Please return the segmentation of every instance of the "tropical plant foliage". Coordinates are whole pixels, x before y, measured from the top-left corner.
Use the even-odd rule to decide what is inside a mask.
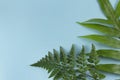
[[[87,80],[88,77],[89,79],[94,80],[99,80],[105,78],[105,76],[99,72],[96,68],[97,65],[98,67],[99,60],[97,52],[94,45],[92,45],[92,48],[90,53],[88,56],[85,52],[85,50],[84,46],[83,46],[81,51],[79,53],[75,51],[75,49],[74,44],[71,48],[70,52],[68,53],[67,54],[61,46],[60,48],[60,52],[57,52],[54,48],[53,53],[53,54],[50,52],[48,52],[48,55],[47,55],[39,61],[36,63],[31,65],[31,66],[40,67],[44,68],[44,69],[48,70],[48,74],[49,72],[50,74],[49,78],[54,77],[54,80],[62,80],[60,79],[65,80]]]
[[[105,16],[107,18],[103,19],[95,18],[94,19],[90,19],[84,22],[76,22],[79,24],[87,28],[93,29],[97,31],[101,32],[101,34],[94,34],[83,36],[78,36],[81,38],[85,38],[90,39],[108,46],[111,47],[115,48],[113,49],[104,49],[96,50],[94,45],[92,45],[91,53],[90,51],[88,55],[85,51],[84,45],[82,48],[80,52],[79,53],[75,51],[75,48],[73,44],[72,47],[69,53],[66,53],[64,49],[61,46],[60,48],[60,52],[59,52],[54,49],[52,54],[50,51],[46,56],[36,63],[35,63],[30,66],[40,67],[46,69],[50,74],[49,78],[53,77],[54,80],[91,80],[89,79],[96,80],[101,80],[105,78],[105,76],[98,71],[100,70],[111,73],[120,74],[120,64],[100,64],[99,61],[99,57],[103,57],[118,60],[120,60],[120,51],[117,49],[120,49],[120,0],[118,0],[117,4],[114,8],[111,4],[109,0],[97,0],[99,4],[101,10]]]
[[[96,30],[97,31],[101,32],[101,34],[94,34],[83,36],[78,36],[81,38],[85,38],[90,39],[103,44],[117,49],[120,49],[120,0],[118,0],[117,4],[114,8],[111,4],[109,0],[97,0],[99,4],[100,8],[104,15],[105,15],[106,19],[102,19],[96,18],[88,20],[84,22],[76,22],[79,24],[85,27]],[[104,50],[99,50],[97,51],[99,55],[99,56],[104,57],[120,60],[120,51],[118,50],[102,49]],[[101,70],[113,73],[120,74],[120,65],[118,64],[103,64],[103,65],[96,67],[100,70]],[[110,70],[108,70],[108,65],[109,67]]]
[[[114,9],[112,6],[109,1],[110,0],[98,0],[99,6],[100,4],[101,9],[104,14],[106,18],[107,19],[101,19],[95,18],[97,19],[91,19],[87,21],[80,23],[82,22],[76,22],[79,24],[85,27],[93,29],[98,31],[102,33],[101,35],[95,34],[84,36],[80,36],[80,37],[94,40],[103,44],[110,46],[114,48],[120,48],[120,39],[119,41],[120,35],[120,19],[119,21],[120,13],[119,15],[120,11],[120,0],[119,1],[116,7]]]

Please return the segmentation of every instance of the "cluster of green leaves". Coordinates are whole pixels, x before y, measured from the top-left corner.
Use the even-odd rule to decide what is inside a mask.
[[[120,0],[118,0],[117,4],[114,8],[111,4],[109,0],[97,0],[101,9],[101,10],[105,16],[106,18],[107,19],[102,19],[96,18],[88,20],[84,22],[76,22],[79,24],[85,27],[96,30],[97,31],[101,32],[101,34],[93,34],[84,36],[80,36],[80,38],[85,38],[93,40],[102,44],[105,45],[118,49],[120,49]],[[98,50],[98,52],[101,57],[105,57],[115,59],[120,60],[120,51],[118,50],[106,49],[102,49],[104,50]],[[120,64],[101,64],[103,65],[96,67],[100,70],[112,73],[120,74]],[[109,66],[109,70],[108,68]]]
[[[95,47],[93,44],[92,47],[91,51],[89,55],[85,53],[85,51],[84,46],[83,46],[81,51],[79,53],[75,51],[75,48],[73,44],[69,53],[66,53],[64,49],[61,46],[60,48],[60,52],[56,51],[54,48],[53,53],[53,54],[50,52],[48,52],[48,55],[47,55],[39,61],[36,63],[31,65],[31,66],[40,67],[44,68],[44,69],[48,70],[48,74],[49,72],[50,74],[49,78],[53,77],[54,80],[87,80],[88,77],[89,79],[94,80],[100,80],[106,77],[98,71],[96,67],[97,66],[99,66],[99,57],[96,50],[95,51]]]
[[[120,74],[120,64],[100,64],[99,61],[99,57],[111,58],[116,60],[120,60],[120,52],[119,50],[109,49],[105,49],[95,50],[95,46],[93,45],[90,53],[88,54],[85,53],[84,45],[79,53],[75,51],[75,47],[73,45],[69,53],[66,53],[62,47],[60,47],[60,52],[57,52],[54,48],[53,53],[53,55],[50,51],[46,56],[36,63],[35,63],[30,66],[40,67],[46,69],[50,74],[49,78],[53,77],[54,80],[85,80],[89,79],[96,80],[101,80],[105,78],[105,76],[98,71],[101,70],[107,72],[118,74]],[[102,19],[96,18],[88,20],[84,22],[76,22],[79,24],[85,27],[101,32],[101,34],[93,34],[84,36],[80,36],[80,38],[85,38],[90,39],[108,46],[118,49],[120,49],[120,0],[118,0],[117,4],[114,8],[111,4],[109,0],[97,0],[104,15],[105,15],[106,19]]]

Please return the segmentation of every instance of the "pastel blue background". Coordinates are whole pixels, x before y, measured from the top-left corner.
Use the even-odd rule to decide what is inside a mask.
[[[75,23],[77,21],[83,21],[92,18],[97,17],[104,18],[104,17],[100,11],[99,6],[98,8],[97,0],[1,0],[0,3],[0,80],[53,80],[48,78],[47,70],[36,68],[29,66],[31,64],[37,61],[50,51],[54,48],[58,50],[59,46],[63,46],[66,50],[70,50],[70,47],[73,43],[79,46],[83,44],[89,47],[90,47],[93,42],[77,38],[77,36],[82,35],[93,33],[93,32],[88,30],[88,29],[82,27]],[[120,78],[118,75],[111,76],[111,74],[108,74],[108,76],[105,80],[112,80],[115,78]],[[118,0],[111,0],[112,4],[113,4]],[[97,48],[102,48],[104,47],[97,46]]]

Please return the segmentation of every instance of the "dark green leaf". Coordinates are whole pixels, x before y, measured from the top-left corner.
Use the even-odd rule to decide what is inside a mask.
[[[38,62],[31,65],[32,66],[37,67],[41,67],[40,64],[37,64],[41,61],[38,61]]]
[[[74,55],[75,51],[75,47],[76,46],[72,45],[70,52],[71,57],[75,58],[75,53]]]
[[[106,76],[104,74],[100,73],[99,74],[100,79],[104,79]]]
[[[54,55],[54,60],[59,63],[60,61],[60,57],[58,53],[55,49],[53,49]]]
[[[63,75],[62,76],[62,72],[58,72],[60,73],[57,73],[53,79],[56,80],[57,80],[61,79]]]
[[[62,62],[67,63],[67,55],[66,55],[64,50],[61,46],[60,48],[60,58]]]
[[[59,69],[54,69],[50,74],[49,78],[50,78],[56,75],[59,71]]]
[[[70,54],[68,55],[69,59],[68,59],[70,63],[70,64],[73,68],[75,65],[75,48],[73,44],[70,51]]]
[[[92,47],[91,52],[90,52],[88,61],[91,63],[94,63],[96,66],[99,62],[99,60],[98,55],[96,51],[95,47],[92,43]]]
[[[49,60],[54,61],[54,58],[52,53],[50,52],[48,52]]]

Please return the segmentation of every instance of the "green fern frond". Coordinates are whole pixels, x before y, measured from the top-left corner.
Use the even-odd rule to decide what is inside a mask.
[[[54,48],[53,53],[53,54],[50,52],[48,52],[48,55],[47,55],[39,61],[38,62],[31,65],[31,66],[40,67],[46,69],[50,74],[49,78],[53,77],[54,80],[60,80],[58,79],[67,80],[87,80],[87,78],[91,76],[91,77],[93,80],[97,80],[105,78],[105,75],[103,78],[103,74],[101,75],[100,75],[101,73],[94,67],[97,66],[99,64],[99,60],[97,52],[94,45],[92,45],[92,49],[89,55],[89,56],[85,53],[85,49],[83,45],[82,49],[79,54],[75,51],[75,48],[73,44],[72,46],[69,53],[67,54],[61,46],[60,48],[60,52],[57,52]],[[88,73],[89,71],[89,75]]]

